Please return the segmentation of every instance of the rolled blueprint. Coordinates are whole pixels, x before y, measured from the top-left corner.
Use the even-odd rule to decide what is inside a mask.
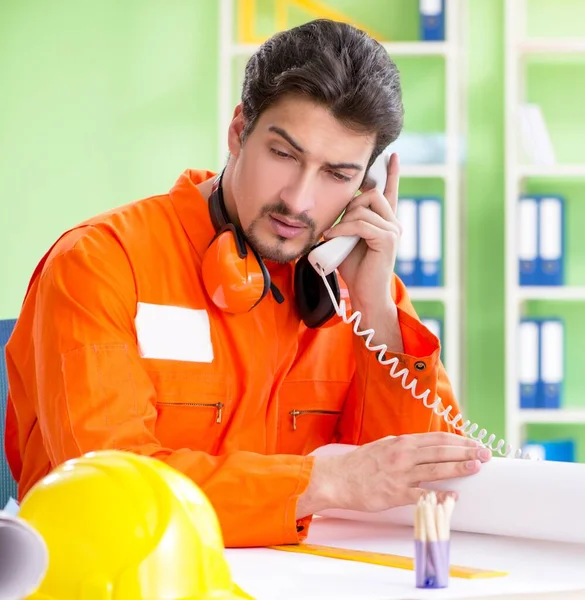
[[[451,522],[451,530],[456,531],[528,538],[562,542],[585,543],[585,464],[523,459],[493,457],[490,461],[484,463],[478,473],[465,477],[430,483],[420,484],[424,489],[458,492],[458,498]],[[414,526],[414,506],[403,506],[375,513],[338,509],[322,511],[320,516],[366,521],[384,522]],[[316,456],[324,456],[343,453],[354,450],[356,446],[332,444],[316,449],[312,454]]]
[[[48,566],[48,552],[45,542],[38,532],[23,520],[16,516],[0,510],[0,600],[15,600],[27,597],[39,587],[46,573]]]

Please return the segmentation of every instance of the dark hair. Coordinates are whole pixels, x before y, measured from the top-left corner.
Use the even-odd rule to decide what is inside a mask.
[[[264,43],[249,60],[246,66],[242,92],[243,115],[246,121],[243,138],[251,132],[261,113],[285,95],[300,94],[326,106],[334,117],[351,129],[366,133],[376,133],[376,143],[368,168],[386,146],[398,138],[403,125],[403,111],[399,71],[383,46],[363,31],[347,24],[326,19],[317,19],[294,28],[277,33]]]

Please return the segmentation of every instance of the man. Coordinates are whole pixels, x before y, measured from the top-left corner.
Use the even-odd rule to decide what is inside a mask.
[[[242,97],[228,131],[230,156],[221,176],[205,171],[185,171],[169,194],[145,199],[98,216],[64,233],[35,270],[7,354],[10,389],[6,430],[6,453],[22,497],[32,485],[61,462],[94,449],[115,448],[156,457],[188,475],[207,493],[219,516],[227,546],[297,543],[307,535],[313,513],[335,507],[374,511],[417,501],[421,482],[475,473],[490,454],[475,442],[454,433],[377,360],[347,323],[313,314],[318,275],[303,287],[297,260],[321,239],[353,234],[363,238],[339,268],[340,286],[362,318],[360,329],[374,328],[373,344],[384,343],[407,372],[406,384],[416,377],[418,395],[426,389],[459,412],[439,357],[439,342],[418,320],[403,285],[393,272],[400,227],[395,215],[398,192],[398,158],[391,158],[384,194],[363,184],[373,160],[400,134],[403,116],[398,71],[381,46],[360,31],[341,23],[319,20],[273,36],[248,62]],[[360,446],[345,456],[316,458],[308,454],[331,441]]]

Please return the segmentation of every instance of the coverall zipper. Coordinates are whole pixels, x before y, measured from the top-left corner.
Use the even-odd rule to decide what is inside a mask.
[[[293,431],[296,431],[297,427],[297,417],[306,414],[315,414],[330,415],[339,414],[341,411],[325,410],[314,409],[302,410],[298,410],[294,409],[289,413],[292,417]]]
[[[222,402],[214,403],[195,403],[173,402],[160,402],[159,404],[163,405],[178,406],[184,406],[207,407],[212,407],[216,408],[216,423],[220,424],[222,420],[222,414],[224,405]]]

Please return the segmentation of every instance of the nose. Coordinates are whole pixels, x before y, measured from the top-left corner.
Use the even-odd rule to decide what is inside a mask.
[[[311,174],[307,172],[297,173],[288,182],[281,192],[281,198],[292,214],[298,214],[308,212],[314,207],[315,201],[315,195],[316,184],[315,177]]]

